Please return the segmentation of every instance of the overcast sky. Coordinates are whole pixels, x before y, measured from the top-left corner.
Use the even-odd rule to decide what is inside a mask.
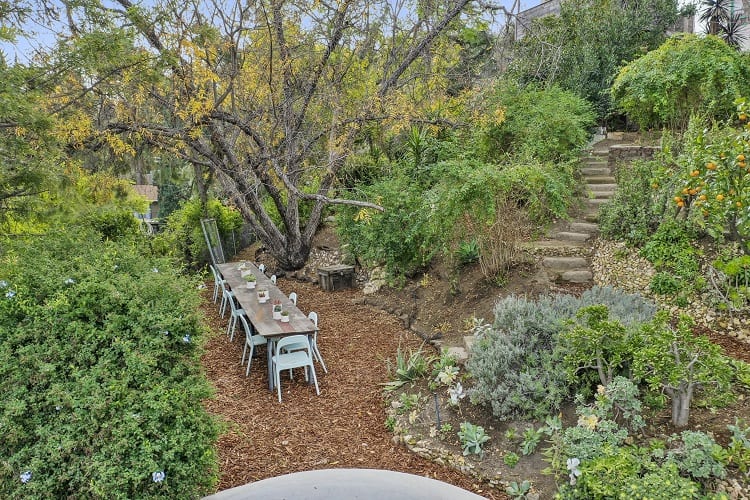
[[[54,27],[44,26],[37,24],[28,24],[28,31],[35,33],[32,37],[19,37],[14,44],[0,41],[0,50],[4,55],[7,62],[12,63],[16,60],[21,63],[28,63],[33,56],[35,49],[42,47],[51,45],[54,41],[55,37],[55,31]],[[521,0],[520,5],[521,11],[544,2],[541,0]],[[513,6],[514,0],[499,0],[499,4],[505,6],[506,9],[511,10]],[[504,16],[501,12],[496,14],[501,26],[504,21]],[[144,0],[144,3],[150,3],[150,0]]]

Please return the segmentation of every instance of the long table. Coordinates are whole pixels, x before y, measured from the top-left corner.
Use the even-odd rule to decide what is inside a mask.
[[[283,337],[300,334],[312,336],[318,327],[301,311],[292,302],[269,278],[250,262],[245,262],[245,269],[250,271],[257,277],[256,288],[248,290],[246,280],[242,277],[239,268],[239,263],[229,263],[219,264],[218,268],[222,275],[229,285],[241,307],[245,312],[256,332],[269,340],[267,347],[267,362],[268,368],[269,390],[274,391],[274,379],[272,367],[272,346]],[[272,309],[274,301],[281,301],[282,309],[289,312],[289,322],[283,322],[273,319]],[[266,288],[269,293],[269,300],[264,303],[258,303],[257,288]]]

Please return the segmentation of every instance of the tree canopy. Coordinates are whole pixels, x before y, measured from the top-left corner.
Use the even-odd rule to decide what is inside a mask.
[[[167,153],[192,164],[203,197],[210,183],[217,183],[284,269],[303,266],[326,204],[349,203],[378,208],[370,203],[336,196],[332,189],[361,128],[375,123],[402,124],[418,121],[440,123],[450,114],[442,97],[449,89],[459,99],[460,93],[446,75],[461,63],[459,42],[439,35],[455,27],[460,15],[468,10],[472,0],[458,0],[437,4],[427,2],[346,0],[329,3],[279,0],[249,2],[158,1],[151,8],[125,0],[113,0],[106,4],[91,0],[59,5],[65,28],[58,38],[57,48],[42,61],[58,84],[47,96],[50,112],[70,124],[65,139],[71,150],[107,151],[121,157],[135,156],[142,146]]]
[[[547,85],[556,84],[589,100],[594,106],[600,120],[606,120],[614,109],[609,93],[609,89],[620,67],[640,55],[659,46],[665,40],[667,31],[676,23],[678,15],[677,1],[673,0],[655,0],[647,2],[612,2],[604,0],[569,0],[562,2],[560,14],[535,20],[529,27],[515,48],[510,66],[510,72],[522,81],[536,81]]]
[[[622,68],[612,87],[613,97],[624,111],[643,128],[666,126],[685,129],[692,114],[699,113],[714,119],[721,120],[729,118],[735,110],[734,100],[749,93],[750,66],[746,58],[715,36],[675,35],[657,49],[646,54]]]

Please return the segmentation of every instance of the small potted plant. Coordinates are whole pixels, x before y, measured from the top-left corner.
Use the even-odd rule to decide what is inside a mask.
[[[264,303],[268,301],[269,295],[268,290],[264,288],[258,288],[257,290],[257,294],[259,303]]]
[[[280,313],[280,321],[283,322],[289,322],[289,311],[287,310],[282,310]]]
[[[276,299],[273,303],[273,319],[278,320],[282,319],[281,312],[282,314],[282,306],[280,301]]]
[[[256,286],[257,279],[255,275],[253,273],[249,273],[244,276],[245,281],[246,280],[248,289],[254,289]]]

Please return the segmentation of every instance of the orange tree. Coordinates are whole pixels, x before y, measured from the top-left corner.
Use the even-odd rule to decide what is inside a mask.
[[[722,239],[726,233],[731,240],[739,242],[745,254],[750,252],[750,168],[747,164],[750,160],[750,125],[747,121],[750,114],[750,108],[745,98],[737,100],[737,118],[741,127],[736,127],[731,124],[697,133],[680,161],[683,168],[684,181],[679,192],[675,194],[674,202],[678,207],[691,212],[703,222],[708,233],[716,239]]]

